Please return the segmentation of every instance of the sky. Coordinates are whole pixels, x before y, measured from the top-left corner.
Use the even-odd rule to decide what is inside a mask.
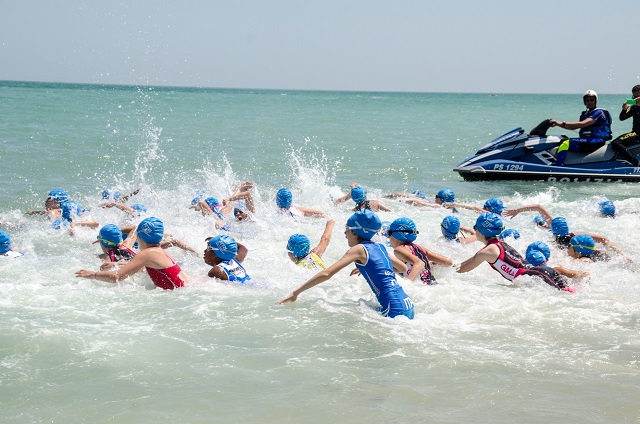
[[[640,0],[597,1],[593,0],[486,0],[482,1],[380,0],[186,0],[72,1],[0,0],[0,80],[234,88],[371,91],[503,93],[582,93],[588,89],[611,94],[629,93],[632,86],[640,83],[640,61],[638,54]]]

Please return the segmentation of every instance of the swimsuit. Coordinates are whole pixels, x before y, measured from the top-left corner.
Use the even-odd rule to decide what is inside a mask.
[[[322,259],[315,252],[311,252],[310,254],[302,258],[298,259],[295,263],[296,265],[304,267],[309,269],[313,269],[318,270],[327,268]]]
[[[227,276],[228,281],[231,281],[240,283],[244,283],[249,280],[250,280],[250,276],[246,272],[242,265],[234,259],[230,259],[232,260],[222,262],[216,266],[224,271]]]
[[[146,267],[147,272],[155,285],[165,290],[172,290],[177,287],[183,287],[185,283],[180,276],[181,270],[179,266],[170,255],[163,251],[164,254],[171,260],[172,264],[171,266],[163,269],[158,269]]]
[[[355,263],[357,268],[366,280],[381,306],[380,312],[384,316],[393,317],[401,315],[407,316],[411,320],[414,316],[414,306],[412,300],[404,291],[397,281],[394,274],[393,265],[385,247],[381,244],[368,241],[360,243],[365,249],[368,258],[364,264]]]
[[[435,276],[433,275],[430,267],[430,263],[427,254],[421,246],[411,243],[405,244],[410,250],[413,255],[417,257],[424,262],[425,266],[423,270],[420,275],[420,279],[424,284],[429,285],[433,285],[437,284]],[[410,273],[413,266],[410,262],[405,262],[408,268],[407,272],[402,274],[406,278]]]
[[[136,256],[136,252],[123,245],[116,247],[118,248],[109,249],[107,253],[111,262],[128,262]]]

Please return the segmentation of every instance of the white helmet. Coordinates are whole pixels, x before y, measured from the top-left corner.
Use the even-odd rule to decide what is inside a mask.
[[[598,94],[593,90],[588,90],[584,93],[583,97],[595,97],[597,102],[598,98]]]

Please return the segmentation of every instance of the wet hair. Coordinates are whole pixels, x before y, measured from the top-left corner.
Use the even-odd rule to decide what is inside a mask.
[[[632,92],[636,91],[640,91],[640,84],[635,85],[632,89]]]

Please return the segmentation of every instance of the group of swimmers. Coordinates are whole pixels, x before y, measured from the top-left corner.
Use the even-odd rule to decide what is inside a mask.
[[[470,272],[485,261],[505,279],[512,281],[523,275],[535,277],[555,288],[569,292],[575,291],[566,278],[580,278],[589,276],[586,272],[548,265],[551,248],[541,240],[530,243],[524,256],[504,241],[509,237],[519,238],[517,230],[505,229],[503,217],[512,217],[527,211],[539,212],[534,221],[536,225],[549,227],[553,233],[555,245],[576,260],[609,261],[609,255],[595,246],[597,242],[618,253],[623,253],[606,237],[587,232],[570,232],[565,217],[553,217],[542,205],[530,205],[506,210],[500,199],[490,198],[482,207],[457,203],[453,191],[447,188],[440,190],[430,202],[422,192],[387,194],[385,198],[398,199],[414,206],[446,208],[454,213],[463,208],[480,213],[471,228],[461,226],[459,218],[451,213],[442,220],[441,233],[446,240],[467,244],[477,241],[485,245],[472,256],[458,264],[448,257],[415,243],[419,233],[414,221],[407,217],[401,217],[385,225],[376,212],[392,210],[379,200],[368,200],[365,188],[353,183],[348,194],[337,199],[336,206],[350,199],[355,203],[352,215],[347,219],[344,232],[350,248],[338,261],[327,267],[322,258],[330,243],[335,221],[328,219],[319,242],[313,249],[307,235],[296,233],[287,238],[286,249],[289,260],[298,265],[318,272],[284,298],[279,303],[295,301],[301,293],[329,279],[338,272],[353,263],[355,268],[350,275],[362,274],[379,302],[382,315],[390,317],[402,315],[412,320],[415,312],[412,301],[399,284],[396,274],[430,286],[437,283],[431,265],[454,266],[458,273]],[[95,271],[83,269],[76,272],[77,277],[116,283],[136,273],[144,268],[155,285],[167,291],[182,287],[189,282],[189,278],[166,249],[173,246],[195,253],[188,245],[167,235],[162,220],[152,216],[143,219],[136,225],[122,227],[112,224],[101,226],[96,241],[102,249],[100,269]],[[230,196],[220,200],[198,192],[190,207],[215,218],[215,228],[224,233],[206,239],[203,261],[211,267],[208,276],[219,280],[244,283],[251,279],[243,265],[249,249],[229,235],[234,229],[234,222],[251,220],[255,211],[250,182],[242,182]],[[71,201],[65,190],[52,190],[45,199],[45,211],[27,211],[30,215],[42,213],[48,215],[55,228],[98,227],[98,222],[82,219],[85,210],[79,203]],[[307,217],[322,218],[327,216],[326,212],[294,205],[292,191],[282,187],[276,194],[275,203],[282,215],[297,220]],[[101,206],[107,208],[117,208],[134,216],[147,209],[142,204],[126,205],[126,200],[138,191],[124,197],[105,189]],[[9,235],[0,230],[0,256],[19,257],[23,253],[12,250]],[[611,201],[600,203],[602,216],[615,216],[615,207]]]

